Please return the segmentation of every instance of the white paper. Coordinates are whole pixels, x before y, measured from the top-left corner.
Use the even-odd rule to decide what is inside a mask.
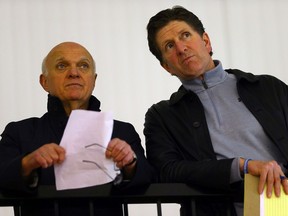
[[[111,138],[113,127],[113,121],[112,114],[110,113],[82,110],[73,110],[70,116],[67,124],[60,144],[66,151],[66,158],[62,164],[54,166],[56,185],[57,190],[80,188],[103,184],[113,181],[117,174],[117,169],[115,169],[113,160],[105,158],[105,152],[108,144]]]

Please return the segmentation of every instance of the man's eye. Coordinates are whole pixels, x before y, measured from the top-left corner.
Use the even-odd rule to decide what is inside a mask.
[[[190,32],[184,32],[183,35],[184,38],[189,38],[191,36]]]
[[[57,69],[61,70],[66,68],[66,65],[62,63],[58,64],[56,66]]]
[[[83,69],[88,69],[89,68],[89,64],[85,63],[81,64],[80,63],[80,68]]]
[[[173,43],[167,43],[166,46],[167,51],[168,50],[173,48],[174,44],[173,46]]]

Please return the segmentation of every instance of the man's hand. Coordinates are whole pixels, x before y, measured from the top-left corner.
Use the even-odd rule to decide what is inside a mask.
[[[135,154],[130,145],[128,144],[124,141],[117,138],[113,138],[109,143],[107,147],[106,153],[105,153],[107,158],[112,158],[118,168],[121,169],[128,165],[134,160]],[[131,166],[135,164],[136,163],[132,164],[131,165]]]
[[[134,176],[136,164],[135,156],[136,158],[136,156],[130,145],[124,141],[117,138],[113,138],[109,143],[107,147],[106,153],[105,153],[107,158],[112,158],[118,168],[122,170],[126,179],[130,179]]]
[[[35,169],[40,168],[38,167],[47,168],[55,164],[59,164],[63,162],[65,158],[65,149],[62,147],[54,143],[49,143],[51,144],[46,144],[29,154],[25,156],[22,160],[22,168],[23,176],[27,176]]]
[[[281,180],[280,176],[285,176],[281,168],[276,161],[262,161],[252,160],[248,162],[248,173],[254,176],[259,176],[259,181],[258,190],[259,194],[262,194],[264,190],[265,185],[267,182],[267,187],[266,194],[269,199],[272,195],[273,189],[274,187],[275,194],[278,198],[280,196],[281,186],[283,186],[284,191],[288,196],[288,182],[286,178]]]

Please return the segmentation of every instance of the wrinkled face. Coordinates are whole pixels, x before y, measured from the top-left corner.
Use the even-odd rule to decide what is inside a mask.
[[[74,101],[78,101],[84,103],[88,101],[90,97],[95,86],[96,75],[93,66],[94,66],[92,57],[85,48],[78,44],[70,42],[66,42],[59,45],[52,49],[48,55],[46,61],[46,65],[47,73],[40,76],[40,82],[44,89],[49,93],[54,96],[58,97],[62,102],[67,103]]]
[[[212,59],[209,53],[212,51],[210,40],[207,33],[205,33],[201,36],[190,26],[186,22],[182,21],[171,21],[159,31],[156,35],[156,41],[159,48],[162,54],[163,61],[162,66],[170,73],[182,79],[193,79],[200,76],[207,71],[213,68],[214,64]]]

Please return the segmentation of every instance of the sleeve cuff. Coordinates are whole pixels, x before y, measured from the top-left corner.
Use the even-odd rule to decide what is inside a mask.
[[[235,158],[232,162],[231,166],[230,177],[230,183],[234,183],[240,181],[244,180],[243,179],[241,176],[241,174],[239,168],[239,164],[240,158]]]

